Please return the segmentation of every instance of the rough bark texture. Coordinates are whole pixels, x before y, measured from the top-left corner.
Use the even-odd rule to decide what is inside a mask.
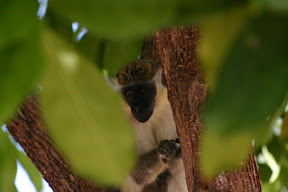
[[[171,104],[182,150],[182,155],[185,166],[186,179],[189,192],[207,191],[244,192],[257,192],[261,191],[260,179],[257,168],[257,164],[252,150],[247,161],[237,170],[226,174],[222,173],[211,182],[204,182],[200,175],[198,166],[199,148],[199,141],[203,125],[201,117],[201,112],[206,99],[207,88],[203,80],[203,75],[197,59],[197,45],[199,38],[199,27],[179,27],[159,31],[155,33],[154,40],[158,51],[158,55],[162,64],[168,90],[168,98]],[[157,54],[152,54],[152,56],[157,56]]]
[[[158,50],[155,43],[153,39],[153,37],[146,37],[148,38],[144,39],[143,44],[141,55],[141,59],[153,59],[151,60],[159,61],[160,63],[160,59],[159,55]]]
[[[196,60],[196,47],[199,33],[197,28],[190,28],[186,30],[182,29],[168,29],[155,33],[155,40],[159,53],[160,58],[163,68],[168,90],[168,98],[171,104],[174,116],[174,119],[177,126],[177,131],[179,136],[184,164],[190,166],[185,166],[185,171],[189,191],[197,191],[200,187],[200,177],[197,163],[198,151],[199,137],[202,126],[199,113],[202,107],[206,97],[206,86],[203,84],[201,79],[202,75]]]
[[[56,192],[76,191],[79,192],[112,192],[121,191],[114,188],[109,188],[109,189],[98,187],[88,180],[81,179],[70,167],[65,161],[57,150],[54,148],[53,143],[48,135],[44,124],[41,118],[39,111],[39,102],[35,96],[30,96],[26,100],[22,106],[17,112],[15,117],[7,126],[8,130],[13,136],[16,141],[22,146],[25,151],[27,155],[42,174],[44,179],[48,182],[51,188]]]

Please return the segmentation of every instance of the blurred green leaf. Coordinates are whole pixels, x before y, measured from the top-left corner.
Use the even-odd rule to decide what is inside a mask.
[[[211,177],[216,176],[216,174],[223,170],[227,170],[239,167],[241,162],[242,162],[248,158],[248,154],[251,149],[251,145],[252,137],[248,135],[241,135],[239,134],[235,136],[231,137],[226,137],[218,135],[218,133],[209,130],[204,132],[203,141],[201,142],[200,149],[201,153],[200,158],[200,166],[202,174],[206,177]]]
[[[281,12],[287,15],[288,13],[288,1],[286,0],[250,0],[253,4],[253,5],[258,7],[265,8],[267,10],[276,11],[274,12],[281,13]]]
[[[73,45],[78,52],[87,59],[94,64],[102,68],[103,59],[105,44],[106,41],[97,36],[96,36],[92,33],[88,32],[80,41],[75,40],[78,33],[73,33],[72,28],[72,22],[68,19],[58,14],[54,11],[48,8],[45,18],[46,23],[50,28],[54,32],[55,32],[59,35],[61,35],[61,39],[65,40],[69,45]],[[80,29],[83,26],[79,26]]]
[[[269,151],[274,157],[277,162],[280,162],[281,159],[284,154],[286,149],[285,148],[285,143],[281,140],[280,139],[280,138],[274,136],[272,140],[268,143],[266,145]]]
[[[206,20],[206,18],[214,15],[218,13],[228,13],[232,11],[230,10],[248,5],[248,0],[216,0],[218,1],[212,0],[193,0],[195,1],[187,0],[179,0],[176,2],[178,3],[173,6],[176,10],[175,17],[175,23],[171,23],[174,24],[191,24],[200,23],[202,26],[202,19]],[[234,27],[238,24],[234,23],[233,26]],[[229,31],[230,29],[225,28]],[[168,5],[172,6],[171,4]]]
[[[100,39],[101,38],[94,37],[92,33],[87,33],[80,41],[74,44],[78,52],[92,63],[96,66],[100,67],[101,69],[102,65],[104,52],[104,45],[105,41]]]
[[[286,152],[283,156],[281,160],[281,166],[280,179],[283,185],[288,189],[288,151],[286,151]]]
[[[0,51],[10,44],[14,44],[20,41],[24,40],[31,35],[31,34],[35,29],[39,22],[37,15],[37,2],[32,0],[22,1],[11,0],[9,1],[1,1],[0,12]]]
[[[29,177],[33,183],[37,190],[37,191],[41,191],[43,186],[42,181],[42,177],[40,173],[33,163],[31,161],[26,155],[15,148],[16,154],[17,159],[18,159],[26,171],[28,173]]]
[[[0,60],[4,62],[0,62],[0,82],[1,80],[0,88],[1,92],[0,99],[0,104],[1,108],[0,113],[0,123],[6,121],[16,108],[18,104],[23,97],[30,92],[35,85],[36,80],[41,76],[42,69],[43,67],[42,50],[38,32],[34,32],[36,33],[32,33],[23,40],[12,44],[7,45],[5,48],[0,50]]]
[[[246,24],[239,34],[237,38],[231,38],[233,33],[224,33],[224,43],[229,37],[232,42],[228,49],[219,53],[224,54],[224,59],[218,59],[222,64],[218,65],[216,85],[215,89],[209,101],[205,114],[206,125],[208,130],[208,136],[204,137],[200,150],[202,154],[200,161],[204,173],[210,176],[221,170],[230,168],[239,165],[244,159],[251,147],[251,140],[256,137],[260,138],[269,133],[268,129],[270,122],[266,119],[274,113],[283,100],[288,87],[288,59],[286,56],[286,48],[288,41],[287,35],[288,29],[282,27],[286,21],[284,17],[268,15],[263,15],[259,18],[256,18]],[[280,144],[275,141],[270,146],[271,150],[276,156],[278,161],[282,153],[279,147]],[[211,43],[211,50],[216,50],[217,39]],[[228,24],[229,18],[220,18],[220,23]],[[206,70],[212,70],[211,73],[215,73],[215,68],[208,66]],[[210,26],[213,32],[213,25],[217,29],[217,24],[212,23]],[[222,30],[220,28],[216,36],[219,38]],[[208,62],[217,62],[216,56]],[[208,46],[209,41],[206,38]],[[263,131],[259,132],[260,128]]]
[[[0,98],[0,104],[1,108],[0,113],[0,122],[4,123],[12,114],[21,99],[30,92],[36,80],[40,77],[43,66],[43,63],[41,51],[41,44],[39,36],[39,25],[40,23],[37,18],[37,12],[35,4],[35,1],[30,0],[28,1],[6,1],[1,4],[0,13],[0,61],[1,59],[0,68],[0,89],[1,93]]]
[[[245,0],[239,0],[235,1],[227,0],[221,0],[217,1],[209,0],[196,1],[184,0],[180,1],[176,0],[165,1],[161,0],[141,0],[137,1],[131,0],[124,0],[120,1],[116,0],[103,1],[99,0],[89,0],[84,2],[76,0],[69,1],[61,0],[49,0],[49,6],[54,10],[63,16],[69,18],[73,21],[77,21],[88,28],[88,30],[103,37],[112,39],[119,38],[123,38],[139,37],[149,35],[158,27],[179,24],[193,24],[199,21],[199,18],[206,16],[210,13],[218,12],[222,10],[226,10],[232,7],[245,4],[249,1]]]
[[[278,180],[274,181],[276,182],[270,183],[263,182],[261,183],[262,191],[265,192],[283,192],[281,188],[281,182]]]
[[[272,172],[268,165],[266,164],[258,164],[258,171],[260,178],[262,182],[268,182],[272,174]]]
[[[207,128],[222,134],[226,134],[246,131],[255,136],[259,136],[260,139],[267,131],[269,123],[268,119],[276,110],[283,100],[288,87],[288,59],[287,55],[288,37],[288,27],[282,27],[287,25],[287,18],[277,15],[264,14],[260,17],[255,18],[248,22],[238,37],[233,43],[225,58],[222,66],[219,70],[218,78],[215,91],[212,95],[205,112],[205,117]]]
[[[0,191],[3,192],[17,192],[14,182],[16,174],[16,170],[17,170],[15,154],[13,152],[13,147],[11,143],[8,138],[7,134],[5,134],[0,128]]]
[[[69,17],[72,21],[76,21],[87,27],[89,31],[106,38],[129,38],[132,36],[142,36],[151,33],[156,26],[167,24],[173,15],[173,8],[163,7],[163,3],[159,1],[137,1],[127,0],[119,1],[115,0],[105,1],[99,1],[89,0],[84,2],[76,0],[64,1],[66,0],[49,0],[49,5],[52,9],[65,17]]]
[[[49,66],[42,84],[43,88],[42,105],[45,120],[57,144],[64,153],[68,160],[77,171],[84,176],[94,179],[98,182],[109,184],[122,183],[126,176],[129,172],[133,165],[134,159],[133,137],[127,121],[121,108],[119,95],[116,93],[107,85],[102,76],[93,65],[81,57],[54,34],[47,30],[44,38],[47,54],[49,58]]]
[[[141,52],[142,45],[143,41],[142,39],[132,39],[134,40],[120,41],[107,41],[105,44],[104,55],[103,60],[103,64],[102,68],[108,71],[110,76],[115,77],[115,75],[124,65],[137,59]]]
[[[221,64],[223,64],[223,59],[226,57],[230,47],[239,33],[241,28],[244,25],[247,18],[247,9],[243,7],[235,9],[228,11],[230,12],[219,13],[212,15],[201,22],[203,26],[203,31],[206,33],[202,37],[199,43],[199,56],[201,60],[201,63],[205,72],[205,76],[208,82],[211,90],[215,88],[216,81],[219,68],[221,68]]]
[[[283,121],[281,129],[281,138],[287,142],[288,142],[288,113],[286,113],[283,119]]]
[[[123,40],[107,40],[96,37],[92,33],[88,33],[77,43],[75,37],[76,33],[72,34],[71,23],[66,19],[58,15],[54,12],[48,10],[46,17],[47,22],[51,29],[59,34],[67,41],[71,44],[84,56],[96,65],[101,69],[107,71],[109,76],[114,77],[121,67],[127,63],[137,59],[141,51],[142,42],[143,40],[138,38],[134,38]]]
[[[262,183],[263,182],[273,181],[274,179],[278,179],[280,174],[281,183],[283,184],[286,183],[287,185],[288,177],[288,162],[288,152],[286,148],[285,143],[278,137],[274,136],[272,140],[263,147],[262,145],[262,148],[261,153],[264,154],[264,159],[265,157],[266,163],[264,164],[258,164],[258,169]],[[266,145],[266,150],[265,148]],[[278,169],[279,166],[279,171]]]

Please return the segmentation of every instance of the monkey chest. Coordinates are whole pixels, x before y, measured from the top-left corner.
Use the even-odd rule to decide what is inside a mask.
[[[159,143],[163,140],[174,140],[177,138],[177,134],[176,129],[174,126],[168,125],[163,124],[162,126],[153,126],[146,128],[148,127],[140,127],[140,129],[138,129],[136,133],[136,137],[137,149],[139,154],[143,154],[148,152],[158,147]]]

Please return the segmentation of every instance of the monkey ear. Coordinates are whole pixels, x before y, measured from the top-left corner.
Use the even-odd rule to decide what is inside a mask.
[[[118,78],[119,74],[118,72],[115,76],[117,77],[113,78],[112,78],[107,75],[104,75],[104,78],[109,86],[115,90],[118,91],[122,88],[120,84],[118,82]]]
[[[155,85],[159,85],[163,87],[167,87],[166,86],[165,78],[164,78],[162,69],[159,69],[156,73],[154,77],[153,76],[153,81],[157,84]]]

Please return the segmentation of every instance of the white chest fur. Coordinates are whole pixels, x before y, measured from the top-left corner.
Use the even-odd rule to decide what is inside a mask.
[[[137,149],[139,154],[147,153],[157,147],[162,140],[174,140],[178,137],[175,124],[173,118],[172,110],[171,109],[170,104],[167,98],[157,98],[156,101],[159,101],[155,105],[154,111],[152,116],[148,121],[144,123],[140,123],[133,120],[132,122],[135,134],[136,140]],[[160,94],[166,96],[166,94]]]
[[[153,114],[149,120],[144,123],[140,123],[130,114],[130,119],[132,123],[136,140],[136,144],[137,150],[139,155],[144,154],[158,147],[159,143],[163,140],[174,140],[178,137],[171,107],[169,102],[167,98],[167,90],[161,90],[164,92],[157,93],[155,106]],[[185,192],[187,191],[183,161],[182,159],[178,159],[169,169],[172,175],[169,181],[168,192]],[[131,189],[126,191],[136,192],[141,191],[143,186],[139,186],[133,182],[135,184],[130,185]],[[125,109],[130,110],[130,107]],[[130,182],[132,181],[130,177]]]

